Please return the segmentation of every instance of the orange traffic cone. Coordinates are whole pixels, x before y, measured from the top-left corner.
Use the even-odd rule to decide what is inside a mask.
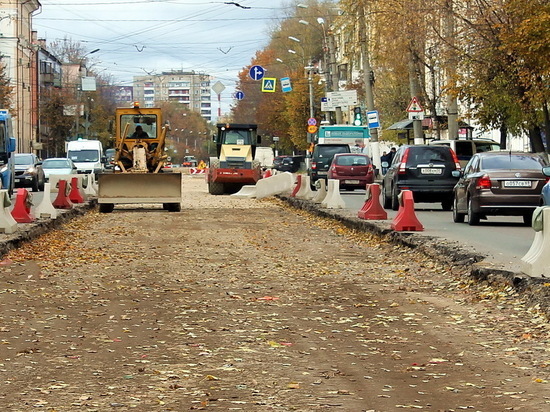
[[[417,218],[414,209],[414,201],[412,192],[409,190],[403,190],[399,196],[399,200],[400,206],[397,214],[392,222],[391,227],[393,230],[400,231],[424,231],[423,225],[422,225]]]

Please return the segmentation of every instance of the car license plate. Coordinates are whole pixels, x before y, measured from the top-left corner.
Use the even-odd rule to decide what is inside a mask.
[[[325,176],[329,173],[327,172],[320,171],[316,174],[318,174],[318,176]]]
[[[443,170],[442,168],[421,168],[421,173],[424,174],[434,175],[438,175],[442,174]]]
[[[361,182],[358,180],[344,180],[344,183],[347,184],[358,184]]]
[[[531,187],[531,181],[505,181],[504,184],[505,187]]]

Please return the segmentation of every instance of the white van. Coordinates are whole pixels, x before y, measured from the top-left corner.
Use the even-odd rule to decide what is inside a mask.
[[[71,159],[77,168],[77,173],[82,174],[89,174],[94,173],[95,177],[103,170],[103,166],[105,159],[103,154],[103,150],[101,142],[97,140],[87,140],[83,139],[81,140],[71,141],[67,143],[66,152],[67,150],[67,158]]]
[[[431,145],[443,145],[451,147],[456,154],[463,169],[474,154],[481,152],[500,150],[500,144],[490,139],[473,139],[471,140],[432,140],[427,143]]]

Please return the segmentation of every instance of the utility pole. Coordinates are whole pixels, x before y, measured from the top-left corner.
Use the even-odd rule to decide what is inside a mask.
[[[328,53],[328,62],[330,82],[330,91],[339,91],[339,78],[336,65],[336,58],[335,53],[334,38],[329,28],[329,33],[326,33]],[[335,107],[335,118],[336,124],[342,124],[343,120],[341,107]]]
[[[358,5],[359,9],[359,30],[361,50],[361,57],[363,69],[363,77],[365,90],[367,111],[371,111],[375,110],[373,90],[373,84],[374,78],[372,69],[370,65],[370,61],[368,45],[366,21],[365,17],[364,0]],[[380,153],[377,128],[373,128],[369,130],[370,132],[370,153],[372,162],[373,162],[379,171],[381,167]]]
[[[417,66],[417,62],[414,55],[414,45],[412,40],[409,45],[409,62],[408,66],[409,70],[409,80],[410,92],[411,98],[418,97],[420,92],[420,87],[416,68]],[[422,127],[422,120],[418,119],[413,119],[414,144],[424,144],[424,137]]]

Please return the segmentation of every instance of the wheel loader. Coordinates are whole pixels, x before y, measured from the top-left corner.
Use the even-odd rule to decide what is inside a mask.
[[[116,204],[163,204],[163,209],[172,212],[181,211],[182,187],[182,172],[166,172],[163,167],[168,158],[165,152],[165,146],[166,134],[169,129],[168,124],[163,124],[161,108],[140,108],[138,103],[134,103],[132,108],[117,108],[115,119],[115,140],[114,169],[110,172],[101,173],[98,177],[98,196],[99,212],[104,213],[112,212]]]
[[[206,177],[210,194],[215,195],[231,194],[237,192],[245,185],[250,184],[255,184],[261,177],[261,166],[259,160],[254,160],[255,156],[256,146],[261,142],[261,138],[257,133],[257,125],[253,124],[233,124],[219,123],[217,126],[217,135],[213,136],[213,139],[216,144],[217,157],[211,157],[209,163],[208,173]]]

